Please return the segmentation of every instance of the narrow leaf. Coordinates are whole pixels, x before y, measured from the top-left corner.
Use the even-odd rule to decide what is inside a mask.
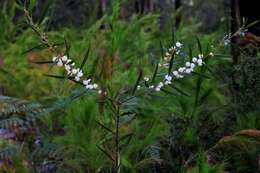
[[[135,112],[123,112],[125,113],[121,113],[120,116],[131,115],[131,114],[135,114]]]
[[[141,68],[139,71],[139,72],[137,80],[133,89],[132,95],[133,94],[134,94],[137,89],[138,86],[140,81],[141,81],[142,75],[143,77],[143,72]]]
[[[54,62],[52,61],[37,61],[32,63],[39,64],[52,64]]]
[[[130,143],[131,139],[132,139],[133,133],[129,133],[131,134],[127,134],[121,137],[120,140],[121,141],[125,141],[123,145],[120,146],[120,149],[124,148],[126,146]]]
[[[191,95],[182,90],[172,84],[170,85],[168,85],[182,95],[186,96],[190,96]]]
[[[170,74],[173,67],[173,60],[174,62],[175,53],[173,53],[171,59],[170,58],[170,63],[168,71],[168,74]]]
[[[209,96],[210,96],[213,91],[213,89],[211,88],[207,90],[201,97],[199,101],[199,105],[203,104]]]
[[[108,153],[103,149],[97,145],[96,145],[99,150],[101,151],[109,158],[113,161],[114,161],[114,158]]]
[[[64,76],[60,76],[47,74],[44,74],[44,76],[55,78],[59,79],[63,79],[67,77]]]
[[[198,48],[201,55],[203,53],[201,43],[198,37],[196,37]]]
[[[89,46],[86,52],[83,60],[81,64],[80,69],[82,69],[86,63],[87,59],[88,59],[90,50],[90,46]]]
[[[31,52],[35,50],[40,50],[46,47],[46,45],[44,44],[38,44],[40,45],[36,45],[36,46],[29,49],[21,53],[24,54]]]
[[[259,21],[258,19],[257,21],[255,21],[251,23],[250,23],[245,27],[248,28],[260,22]]]
[[[65,48],[66,48],[65,53],[68,57],[69,58],[70,58],[69,54],[70,48],[70,46],[65,37],[64,36],[64,40]]]
[[[163,60],[164,56],[164,51],[162,42],[160,40],[160,45],[161,57]]]
[[[189,45],[189,56],[190,62],[192,60],[193,56],[192,49],[191,45]]]
[[[97,121],[95,122],[104,129],[114,134],[114,132],[110,129],[101,123]]]
[[[202,73],[197,72],[193,72],[191,73],[199,76],[200,76],[204,78],[210,79],[211,78],[207,75]]]
[[[161,89],[161,91],[167,94],[176,95],[178,94],[172,92],[165,89]]]
[[[152,82],[154,82],[158,72],[159,64],[160,61],[158,61],[155,68],[152,79]]]

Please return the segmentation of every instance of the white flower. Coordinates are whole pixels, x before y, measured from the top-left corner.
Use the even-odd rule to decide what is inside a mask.
[[[191,63],[190,65],[190,69],[191,67],[192,69],[195,68],[195,64],[193,63]]]
[[[65,54],[62,58],[61,56],[61,60],[63,61],[67,61],[68,59],[68,58]]]
[[[192,60],[192,62],[196,63],[198,59],[195,57],[193,57]]]
[[[52,60],[53,62],[57,62],[58,58],[59,57],[53,57]]]
[[[162,87],[165,85],[161,82],[160,82],[157,87],[161,88]]]
[[[153,89],[154,87],[154,85],[149,86],[150,89]]]
[[[181,67],[177,70],[181,73],[183,73],[185,69],[186,68]]]
[[[208,54],[213,57],[215,55],[211,52]]]
[[[70,59],[69,58],[66,62],[66,64],[68,64],[73,61]]]
[[[88,80],[83,80],[83,84],[86,85],[88,85],[91,81],[91,79],[86,79]]]
[[[169,75],[166,75],[165,78],[167,81],[171,81],[172,79],[173,78]]]
[[[76,68],[72,69],[72,74],[76,75],[78,73],[79,69],[74,69]]]
[[[83,80],[83,84],[86,85],[88,85],[88,81],[87,80]]]
[[[226,46],[230,44],[230,40],[229,39],[225,39],[224,42],[224,46]]]
[[[201,65],[202,67],[203,63],[202,59],[198,59],[198,61],[197,62],[200,67]]]
[[[199,54],[198,57],[198,58],[202,59],[203,58],[203,54]]]
[[[164,57],[164,60],[167,61],[168,59],[168,57]]]
[[[94,90],[95,89],[99,88],[98,87],[98,86],[95,82],[93,85]]]
[[[167,85],[171,84],[171,81],[167,81],[169,80],[165,81],[165,83],[163,84]]]
[[[80,79],[77,75],[75,78],[76,81],[80,81]]]
[[[77,75],[77,77],[82,77],[83,75],[83,74],[82,70],[78,70]]]
[[[177,76],[178,75],[178,71],[174,71],[172,72],[174,76]]]
[[[59,67],[63,66],[63,62],[59,59],[57,63],[57,64]]]
[[[189,68],[185,70],[185,73],[189,74],[193,71]]]
[[[144,81],[148,82],[150,79],[148,77],[144,77]]]
[[[167,51],[165,55],[168,57],[170,56],[170,53],[168,52]]]
[[[98,90],[98,94],[101,94],[102,92],[102,90]]]
[[[65,67],[65,70],[69,72],[71,70],[71,66],[66,64],[64,67]]]
[[[161,90],[159,89],[161,88],[157,87],[156,86],[155,91],[159,92]]]
[[[191,65],[191,63],[190,62],[186,62],[185,66],[186,64],[186,67],[190,67]]]
[[[163,66],[167,68],[168,66],[169,68],[169,63],[164,63]]]
[[[93,89],[93,85],[89,84],[91,85],[86,85],[86,88],[89,89]]]
[[[168,49],[170,50],[168,51],[172,52],[174,49],[174,47],[172,47]]]
[[[179,42],[176,42],[176,47],[179,48],[183,45]]]

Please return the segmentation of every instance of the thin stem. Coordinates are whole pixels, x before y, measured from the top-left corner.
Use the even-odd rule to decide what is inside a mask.
[[[115,150],[116,148],[115,154],[116,154],[115,158],[114,169],[114,173],[119,173],[120,171],[120,147],[119,149],[120,139],[119,125],[120,113],[120,107],[121,106],[117,105],[117,110],[115,120],[115,128],[116,128],[115,132],[116,130],[115,135]]]

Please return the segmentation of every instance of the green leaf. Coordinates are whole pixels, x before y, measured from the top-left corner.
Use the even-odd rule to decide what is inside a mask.
[[[203,73],[196,72],[192,72],[192,74],[194,74],[207,79],[209,79],[211,78],[207,75]]]
[[[167,94],[176,95],[178,94],[175,93],[165,89],[161,89],[161,91]]]
[[[109,132],[114,133],[112,134],[116,133],[112,131],[112,130],[101,123],[97,121],[95,122],[101,127]]]
[[[31,13],[32,13],[37,1],[35,0],[30,0],[29,3],[29,8],[28,8]]]
[[[138,77],[136,81],[133,89],[132,94],[136,94],[135,93],[140,82],[143,75],[143,73],[141,69],[139,71]]]
[[[38,61],[33,63],[37,64],[52,64],[54,62],[52,61]]]
[[[70,57],[69,53],[70,51],[70,46],[65,37],[64,38],[65,49],[65,53],[68,57],[69,59]]]
[[[52,0],[47,0],[47,2],[44,2],[43,6],[42,4],[41,12],[39,16],[38,23],[42,23],[42,22],[47,15],[48,11],[49,12],[51,5],[55,2]]]
[[[160,39],[160,45],[161,57],[163,60],[164,56],[164,51],[162,41]]]
[[[169,76],[171,72],[173,67],[174,57],[175,57],[175,53],[173,53],[171,59],[170,58],[170,63],[168,71]]]
[[[122,144],[121,145],[120,148],[121,149],[125,148],[126,147],[127,147],[131,140],[133,135],[133,133],[128,133],[130,134],[127,134],[121,137],[120,138],[121,143],[122,143],[123,140],[124,143]]]
[[[24,54],[31,52],[35,50],[41,50],[47,47],[45,46],[47,45],[40,43],[42,44],[36,45],[36,46],[29,49],[21,53]]]
[[[120,127],[128,124],[134,120],[136,116],[136,113],[132,113],[134,114],[128,114],[120,117],[119,127],[120,125]]]
[[[194,111],[195,111],[198,105],[200,92],[201,90],[201,86],[203,81],[201,76],[200,75],[197,79],[196,84],[195,98]]]
[[[259,20],[255,21],[246,25],[246,28],[249,28],[258,23],[259,23]]]
[[[199,105],[202,105],[207,99],[211,94],[213,91],[213,90],[214,89],[210,88],[200,97],[199,101]]]
[[[51,78],[64,79],[67,77],[65,76],[60,76],[56,75],[44,74],[44,76],[51,77]]]
[[[196,37],[198,49],[199,49],[200,54],[204,53],[203,52],[201,43],[198,37]]]
[[[153,75],[152,80],[152,84],[154,82],[158,72],[159,64],[160,61],[157,61],[157,62]]]
[[[191,45],[189,45],[189,58],[191,62],[193,57],[192,49]]]
[[[87,60],[89,56],[90,48],[90,46],[89,46],[86,52],[83,60],[81,64],[80,69],[83,69],[84,65],[85,65]]]
[[[172,84],[168,85],[182,95],[186,96],[190,96],[190,94],[188,94],[188,93],[184,91]]]
[[[97,148],[101,151],[109,158],[113,161],[114,161],[113,157],[107,152],[99,146],[97,144]]]

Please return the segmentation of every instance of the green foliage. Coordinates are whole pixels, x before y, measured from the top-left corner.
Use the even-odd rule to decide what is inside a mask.
[[[210,151],[222,143],[218,142],[225,134],[244,129],[260,129],[258,102],[259,78],[258,71],[259,57],[248,55],[249,50],[243,50],[246,55],[238,66],[233,69],[230,64],[229,56],[224,56],[229,51],[222,47],[211,47],[221,40],[223,33],[221,29],[217,32],[210,34],[202,33],[196,20],[192,20],[187,25],[184,21],[174,33],[171,18],[163,32],[159,30],[160,14],[133,15],[127,20],[122,19],[121,14],[124,1],[114,0],[105,15],[97,20],[95,16],[90,16],[91,20],[80,27],[65,27],[58,30],[47,30],[49,21],[47,9],[53,5],[51,1],[47,1],[43,10],[36,22],[46,33],[50,41],[57,46],[57,54],[67,53],[88,75],[93,77],[106,92],[106,96],[94,94],[83,90],[78,90],[79,86],[63,77],[64,71],[46,63],[51,61],[54,55],[28,27],[21,29],[14,21],[16,10],[22,10],[14,1],[4,1],[0,11],[0,40],[1,46],[0,50],[0,88],[4,87],[6,96],[0,96],[0,128],[4,133],[0,135],[0,159],[5,167],[0,166],[0,171],[24,172],[91,173],[111,172],[115,164],[117,144],[119,146],[120,162],[120,171],[124,173],[154,172],[220,173],[227,169],[235,168],[239,171],[255,171],[256,165],[252,164],[258,153],[258,138],[254,140],[239,136],[235,136],[223,146],[229,149],[222,154],[223,159],[213,164],[208,161]],[[152,74],[152,83],[159,74],[159,61],[166,49],[174,44],[174,40],[179,40],[185,43],[185,54],[181,54],[178,60],[171,58],[169,72],[177,67],[179,63],[183,63],[185,58],[190,59],[200,53],[207,55],[211,49],[217,55],[212,58],[206,58],[206,64],[193,72],[193,77],[177,80],[163,92],[156,93],[138,90],[138,86],[142,81],[143,75]],[[241,90],[236,96],[230,94],[230,71],[237,71],[240,77],[236,79]],[[33,12],[36,1],[31,1],[28,11]],[[41,144],[36,146],[37,137],[41,137]],[[6,134],[16,137],[9,139],[5,138]],[[247,151],[244,153],[238,152],[238,148]],[[2,55],[5,65],[1,65]],[[224,167],[223,160],[227,160]],[[118,136],[119,142],[115,142]]]
[[[224,164],[214,165],[209,165],[207,161],[207,157],[205,153],[202,153],[198,156],[195,167],[191,168],[191,171],[188,171],[188,173],[222,173],[224,170]]]

